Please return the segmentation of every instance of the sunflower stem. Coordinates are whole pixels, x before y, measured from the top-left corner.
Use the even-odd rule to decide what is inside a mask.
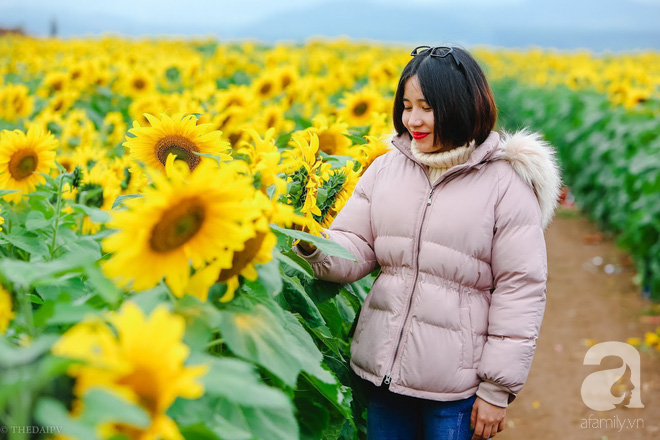
[[[30,290],[26,287],[21,287],[17,295],[21,306],[22,312],[24,316],[27,332],[31,340],[34,337],[35,333],[34,319],[33,318],[32,302],[28,295]]]
[[[55,258],[54,257],[55,249],[57,235],[59,227],[59,222],[61,213],[62,191],[63,184],[64,180],[64,174],[62,174],[59,180],[57,200],[56,207],[54,228],[53,235],[50,248],[51,259]]]

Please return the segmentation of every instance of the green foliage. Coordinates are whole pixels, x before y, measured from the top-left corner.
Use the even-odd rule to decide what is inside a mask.
[[[617,243],[631,254],[641,275],[643,285],[655,300],[660,300],[660,204],[657,199],[660,192],[660,131],[652,107],[638,112],[627,111],[621,107],[612,107],[606,96],[590,91],[576,92],[564,87],[550,88],[536,88],[508,80],[494,83],[493,88],[498,104],[501,125],[510,130],[525,126],[543,132],[547,140],[556,146],[561,164],[564,181],[575,195],[577,205],[594,220],[602,230],[610,231],[617,236]]]

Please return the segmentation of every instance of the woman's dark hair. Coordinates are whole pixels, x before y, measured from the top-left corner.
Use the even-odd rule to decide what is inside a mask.
[[[468,51],[458,47],[452,47],[454,53],[444,57],[430,56],[430,49],[413,57],[404,68],[398,84],[393,107],[393,119],[396,132],[400,135],[408,132],[402,121],[404,106],[403,99],[406,82],[412,77],[417,75],[425,99],[434,112],[434,144],[456,147],[475,140],[477,145],[481,144],[487,137],[495,125],[497,113],[494,97],[483,71]],[[459,65],[451,55],[455,55]]]

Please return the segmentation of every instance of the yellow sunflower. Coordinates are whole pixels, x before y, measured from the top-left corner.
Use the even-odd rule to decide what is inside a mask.
[[[114,212],[109,227],[118,229],[117,233],[105,239],[103,243],[105,250],[115,255],[103,265],[106,274],[125,286],[132,283],[132,288],[139,291],[153,287],[164,277],[175,296],[182,296],[190,275],[190,263],[196,270],[215,258],[222,269],[231,267],[234,252],[243,250],[246,241],[255,236],[254,221],[262,214],[255,202],[255,191],[250,177],[240,173],[245,165],[235,162],[217,164],[206,160],[185,179],[173,178],[169,180],[162,174],[153,173],[155,188],[145,189],[144,197],[125,201],[126,210]]]
[[[0,119],[4,119],[8,121],[15,122],[22,118],[29,116],[32,112],[34,107],[34,98],[30,96],[29,89],[23,84],[8,84],[4,86],[0,86]]]
[[[0,285],[0,334],[4,334],[10,323],[14,317],[14,313],[12,309],[12,304],[11,295]],[[4,224],[4,218],[3,221]]]
[[[197,118],[193,115],[175,114],[171,117],[164,113],[158,118],[150,114],[143,115],[149,120],[151,127],[142,127],[136,120],[129,132],[136,137],[128,138],[123,145],[130,150],[130,155],[132,159],[145,163],[148,167],[164,171],[166,162],[169,154],[174,154],[178,160],[184,161],[192,170],[200,164],[202,157],[194,153],[203,153],[217,155],[223,160],[232,160],[228,154],[230,149],[228,142],[222,140],[222,132],[213,129],[212,124],[203,124],[197,125]]]
[[[348,161],[344,167],[338,169],[332,170],[332,174],[341,176],[343,182],[341,188],[335,195],[333,204],[326,213],[321,224],[322,227],[329,228],[336,216],[343,208],[352,194],[359,179],[361,171],[354,171],[354,164],[352,161]]]
[[[127,301],[118,312],[109,312],[108,319],[115,331],[99,318],[87,319],[68,330],[53,347],[52,352],[57,356],[77,359],[84,362],[70,367],[68,374],[76,379],[74,390],[75,396],[80,400],[91,388],[100,387],[118,395],[143,408],[151,418],[151,424],[145,428],[112,423],[97,427],[103,438],[125,435],[132,439],[183,439],[175,423],[165,413],[178,397],[193,399],[201,397],[204,392],[203,386],[197,381],[209,371],[207,365],[183,366],[191,350],[183,342],[185,321],[183,317],[171,313],[162,305],[158,306],[147,318],[137,305]],[[79,413],[82,408],[81,403],[77,400],[74,413]]]
[[[383,98],[377,91],[366,88],[354,93],[347,93],[341,101],[344,104],[344,108],[340,110],[340,115],[352,126],[365,126],[369,124],[374,113],[382,110],[383,104]]]
[[[375,159],[391,150],[391,148],[388,143],[384,140],[382,136],[364,136],[368,140],[367,144],[362,145],[352,152],[352,156],[362,165],[361,172],[362,173],[372,164]]]
[[[317,134],[319,138],[319,147],[321,151],[331,155],[348,155],[352,143],[350,139],[345,136],[348,132],[348,124],[340,120],[332,122],[324,114],[319,114],[312,119],[312,126],[308,130]]]
[[[275,129],[272,128],[267,130],[263,138],[253,129],[248,129],[244,130],[252,137],[252,142],[243,141],[239,143],[237,149],[238,153],[247,156],[247,163],[255,181],[255,184],[259,184],[261,190],[264,192],[271,186],[275,185],[275,192],[272,198],[277,199],[280,195],[286,191],[286,181],[280,177],[280,173],[284,170],[280,163],[281,155],[274,141],[275,133]]]
[[[110,168],[104,164],[99,163],[88,171],[84,170],[82,179],[79,186],[76,190],[77,202],[90,207],[101,209],[105,211],[110,211],[115,200],[121,193],[120,182]],[[100,230],[101,225],[92,221],[89,216],[85,216],[83,220],[82,229],[82,234],[94,234]]]
[[[306,219],[294,213],[293,207],[279,203],[275,200],[269,200],[267,196],[262,193],[257,193],[264,214],[255,221],[256,236],[246,241],[244,249],[234,253],[231,268],[221,269],[218,264],[214,262],[199,270],[191,277],[190,282],[186,289],[186,293],[196,297],[203,301],[207,300],[209,290],[214,283],[226,283],[227,287],[224,296],[220,299],[221,303],[232,300],[239,285],[239,275],[253,282],[259,276],[254,265],[267,263],[273,259],[273,250],[277,242],[277,238],[271,231],[269,223],[275,223],[287,227],[294,223],[307,225]]]
[[[322,212],[317,205],[317,197],[319,188],[329,179],[331,165],[325,162],[318,156],[319,146],[319,141],[318,136],[314,133],[309,134],[310,139],[309,142],[305,139],[305,135],[301,133],[294,133],[292,139],[297,147],[285,152],[285,158],[283,163],[288,174],[300,169],[305,170],[306,181],[302,182],[302,186],[304,187],[302,205],[299,210],[311,224],[310,233],[318,235],[320,232],[320,228],[312,216],[321,216]]]
[[[55,156],[58,143],[52,134],[46,133],[35,125],[28,127],[27,134],[18,129],[13,131],[3,130],[0,134],[0,189],[18,190],[20,192],[4,195],[5,200],[16,202],[20,201],[22,196],[33,191],[38,183],[44,182],[44,177],[39,173],[48,174],[55,165]]]

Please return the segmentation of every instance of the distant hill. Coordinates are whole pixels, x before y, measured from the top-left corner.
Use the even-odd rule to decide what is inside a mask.
[[[469,45],[482,44],[507,47],[528,47],[532,45],[562,49],[586,48],[597,51],[609,50],[660,49],[660,2],[633,0],[533,0],[500,4],[495,0],[476,9],[472,2],[423,6],[404,2],[383,4],[375,4],[367,0],[329,0],[319,5],[305,7],[274,15],[247,25],[234,25],[228,16],[211,12],[195,19],[169,18],[163,13],[148,19],[141,19],[119,9],[115,14],[97,14],[86,12],[83,7],[67,11],[54,2],[44,4],[42,8],[0,5],[0,27],[22,26],[25,31],[38,34],[47,34],[51,19],[55,17],[60,35],[66,36],[92,34],[109,31],[133,35],[177,34],[182,35],[216,35],[221,39],[253,38],[269,42],[280,40],[302,41],[311,35],[333,37],[345,35],[352,38],[400,42],[409,44],[451,42]]]

